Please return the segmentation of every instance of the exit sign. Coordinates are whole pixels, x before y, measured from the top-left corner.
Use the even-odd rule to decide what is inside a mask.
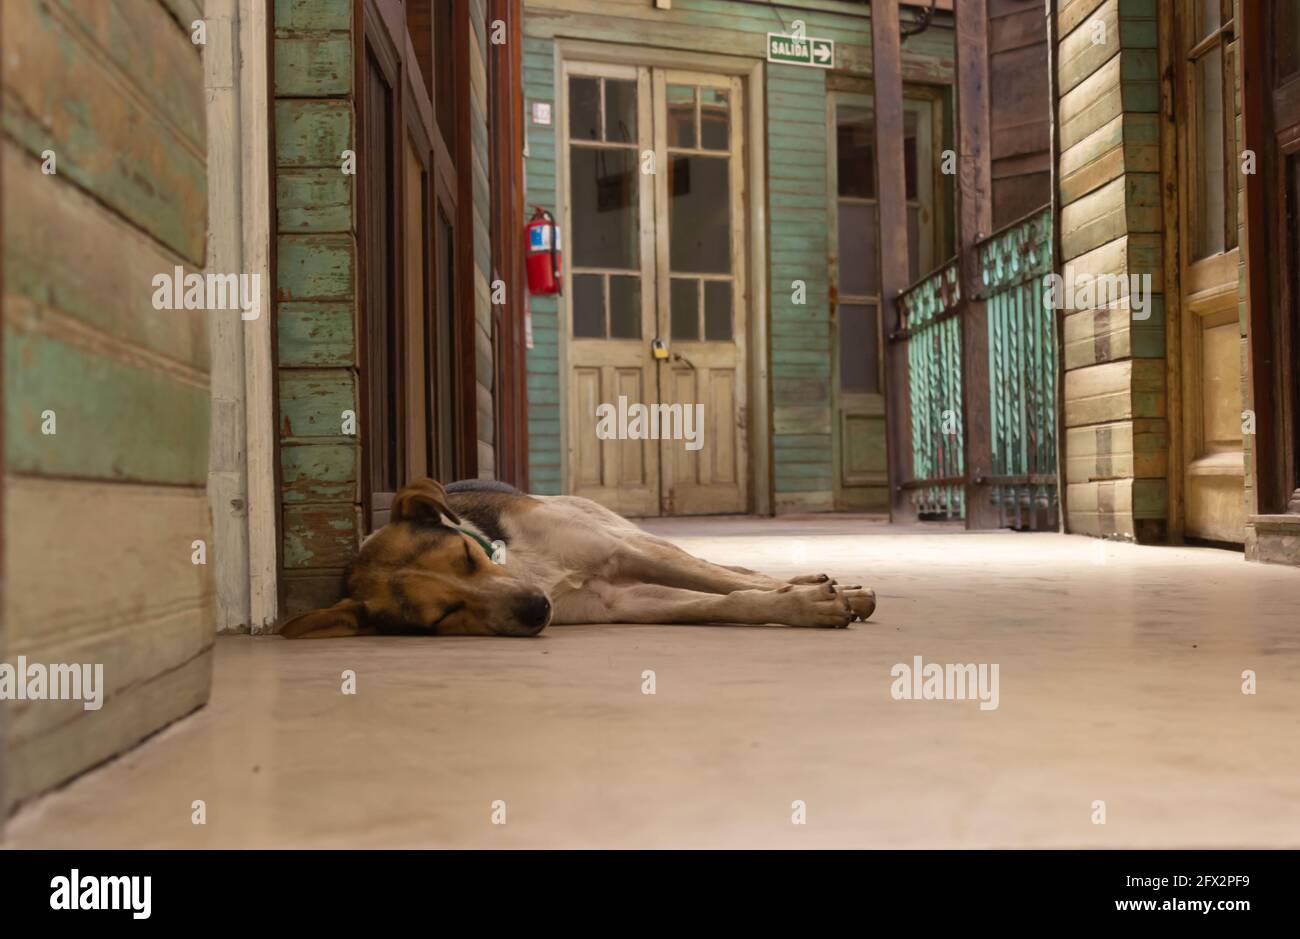
[[[776,63],[826,68],[832,68],[834,59],[834,40],[767,33],[767,61]]]

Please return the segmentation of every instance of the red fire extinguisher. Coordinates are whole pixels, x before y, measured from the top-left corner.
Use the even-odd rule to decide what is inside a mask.
[[[542,207],[534,205],[534,213],[525,228],[527,247],[526,269],[529,292],[534,295],[560,294],[562,285],[562,258],[560,240],[560,231],[551,213]]]

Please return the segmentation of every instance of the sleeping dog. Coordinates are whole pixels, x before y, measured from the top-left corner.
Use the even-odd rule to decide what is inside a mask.
[[[347,597],[334,606],[293,617],[280,630],[287,638],[318,638],[387,633],[533,636],[552,623],[731,623],[843,628],[855,619],[867,619],[875,608],[875,594],[869,587],[842,587],[825,574],[797,577],[786,583],[740,567],[720,566],[695,557],[590,500],[571,496],[530,496],[500,482],[463,480],[446,486],[425,477],[402,488],[393,501],[389,523],[365,540],[347,578]]]

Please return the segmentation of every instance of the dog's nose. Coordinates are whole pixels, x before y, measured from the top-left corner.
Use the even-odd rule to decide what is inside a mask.
[[[530,596],[521,601],[516,609],[516,616],[520,623],[529,628],[542,628],[547,622],[551,612],[551,605],[546,595],[538,593]]]

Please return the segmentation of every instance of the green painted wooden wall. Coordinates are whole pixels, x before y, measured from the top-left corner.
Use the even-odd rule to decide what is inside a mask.
[[[828,511],[833,508],[834,467],[832,457],[832,340],[828,285],[829,237],[827,161],[828,140],[825,71],[785,66],[769,66],[766,75],[771,321],[771,350],[774,506],[777,512],[803,510]],[[804,303],[796,303],[795,282],[804,284]]]
[[[1062,321],[1067,530],[1106,537],[1159,541],[1165,536],[1168,501],[1168,427],[1166,410],[1163,221],[1160,197],[1159,78],[1155,0],[1065,0],[1058,9],[1058,114],[1061,262],[1076,276],[1150,274],[1153,294],[1150,318],[1134,322],[1127,302],[1115,307],[1067,312]]]
[[[558,494],[562,492],[561,464],[561,431],[559,379],[559,305],[553,296],[530,297],[532,347],[527,350],[527,370],[529,473],[531,490],[541,494]],[[556,96],[554,43],[552,39],[528,36],[532,18],[526,16],[523,61],[525,89],[525,122],[527,134],[526,184],[527,201],[555,210],[557,203],[555,126],[534,125],[530,117],[535,101],[554,105]]]
[[[833,509],[831,362],[832,346],[828,288],[829,229],[827,180],[826,71],[782,65],[764,65],[767,179],[753,182],[766,199],[770,269],[756,274],[769,280],[770,309],[751,311],[751,315],[769,317],[772,439],[750,441],[751,447],[769,448],[773,459],[773,506],[778,512]],[[795,0],[769,5],[731,0],[675,0],[670,11],[658,10],[647,0],[525,0],[525,118],[529,142],[526,175],[528,201],[556,209],[556,128],[531,124],[531,104],[556,101],[556,39],[596,40],[638,46],[765,59],[767,32],[787,32],[795,19],[804,19],[808,35],[834,39],[837,70],[861,76],[870,74],[870,27],[866,5]],[[532,488],[540,493],[562,491],[559,356],[560,308],[553,298],[531,298],[533,347],[528,354],[529,439]],[[903,56],[906,81],[951,82],[952,30],[936,27],[907,41]],[[794,304],[791,282],[804,281],[807,302]]]
[[[353,12],[351,0],[276,0],[274,13],[276,244],[276,323],[281,491],[281,534],[284,612],[292,614],[333,602],[341,588],[344,569],[355,554],[360,536],[359,437],[343,435],[343,411],[351,410],[361,419],[358,392],[355,179],[341,171],[343,150],[356,149],[353,85]]]
[[[216,599],[208,565],[191,563],[195,540],[214,550],[206,491],[210,418],[208,328],[214,312],[154,309],[152,280],[157,274],[201,273],[206,264],[207,140],[203,66],[188,25],[202,14],[195,0],[141,0],[120,5],[74,0],[4,0],[0,7],[4,96],[0,164],[3,181],[4,403],[5,465],[3,658],[40,662],[95,663],[103,666],[102,707],[88,712],[79,701],[6,702],[0,753],[0,819],[9,808],[118,753],[208,700]],[[57,162],[52,173],[41,172],[48,152]]]

